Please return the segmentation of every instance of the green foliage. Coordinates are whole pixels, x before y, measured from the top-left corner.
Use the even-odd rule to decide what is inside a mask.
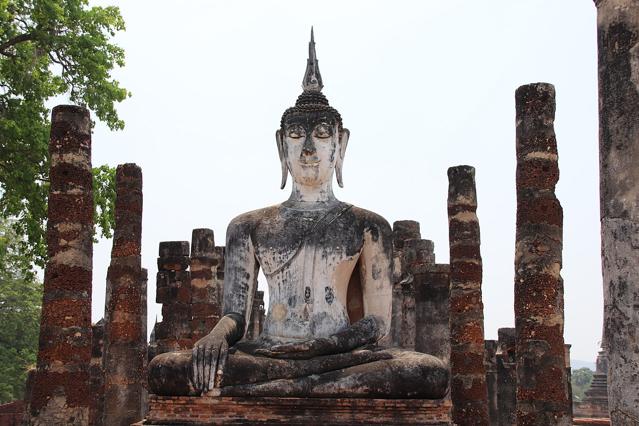
[[[44,230],[49,165],[48,147],[49,112],[44,103],[52,97],[68,93],[71,101],[89,108],[112,129],[123,129],[124,123],[119,119],[114,105],[130,95],[110,74],[115,66],[124,66],[124,51],[108,41],[116,32],[126,29],[117,7],[88,7],[88,0],[0,0],[0,217],[16,219],[12,224],[16,233],[27,237],[18,243],[17,249],[37,265],[44,266],[45,252]],[[103,166],[94,171],[96,186],[96,223],[105,237],[111,235],[113,222],[112,203],[107,198],[112,192],[111,173]]]
[[[37,355],[40,312],[40,306],[42,298],[42,287],[32,272],[25,272],[25,262],[28,267],[29,261],[20,254],[18,247],[21,242],[8,222],[0,219],[0,403],[23,398],[27,369],[35,364]]]
[[[94,206],[94,217],[96,221],[96,225],[101,231],[101,236],[107,238],[111,238],[113,226],[115,219],[114,213],[115,205],[115,183],[116,169],[103,164],[102,166],[93,169]]]
[[[594,371],[585,367],[572,371],[572,375],[571,379],[573,395],[573,401],[577,402],[583,400],[586,391],[590,388],[593,378]]]

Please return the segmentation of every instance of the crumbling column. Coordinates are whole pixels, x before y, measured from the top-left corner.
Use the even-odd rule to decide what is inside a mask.
[[[147,301],[148,283],[148,270],[145,268],[141,268],[140,282],[141,302],[141,324],[140,322],[141,330],[141,343],[146,346],[148,341],[147,337],[148,327],[148,305]]]
[[[104,371],[103,364],[104,344],[105,322],[104,318],[92,326],[92,353],[90,369],[91,401],[89,420],[89,425],[94,426],[102,426],[104,418]]]
[[[91,155],[91,124],[88,109],[76,106],[63,105],[53,108],[49,150],[51,163],[47,231],[48,261],[45,272],[37,367],[33,382],[29,407],[32,425],[64,424],[69,425],[88,425],[91,401],[89,373],[91,358],[91,316],[93,205]]]
[[[192,293],[190,272],[186,269],[190,266],[189,241],[169,241],[159,243],[156,302],[162,304],[162,321],[155,326],[156,354],[192,348],[193,343],[191,328],[191,311]]]
[[[453,404],[453,422],[460,424],[488,425],[489,421],[487,388],[484,361],[484,339],[483,308],[481,288],[482,278],[482,265],[480,251],[480,238],[479,225],[476,213],[477,203],[474,174],[475,170],[470,166],[457,166],[448,169],[449,186],[448,195],[449,238],[450,254],[450,322],[451,344],[451,397]]]
[[[484,362],[486,370],[486,380],[488,396],[489,419],[491,426],[498,426],[499,422],[498,393],[497,361],[496,357],[498,346],[498,342],[494,340],[485,340],[485,353]]]
[[[394,221],[393,228],[393,291],[392,304],[391,335],[393,346],[409,349],[414,349],[415,325],[415,288],[412,275],[407,265],[407,253],[410,249],[408,241],[417,241],[421,239],[419,222],[410,220]]]
[[[608,375],[609,409],[612,423],[616,425],[639,425],[639,351],[636,346],[639,341],[639,317],[637,313],[639,297],[639,119],[639,16],[639,2],[635,0],[597,0],[599,95],[600,200],[601,214],[602,260],[604,295],[604,345],[608,350],[609,367]]]
[[[519,87],[516,92],[516,142],[517,164],[516,178],[517,204],[515,269],[515,319],[517,342],[517,425],[570,425],[571,421],[566,377],[563,330],[564,326],[563,305],[563,283],[560,273],[562,262],[562,231],[563,215],[561,206],[555,195],[555,186],[559,177],[557,147],[554,130],[555,90],[551,84],[537,83]]]
[[[568,395],[568,399],[569,403],[568,405],[570,418],[572,419],[574,417],[572,400],[573,402],[572,377],[571,360],[570,351],[572,344],[565,344],[564,346],[565,350],[564,354],[566,374],[566,382]]]
[[[414,271],[414,276],[416,291],[415,297],[416,301],[416,322],[415,351],[432,354],[442,360],[450,366],[450,340],[449,307],[449,264],[426,264],[421,266]]]
[[[148,411],[148,382],[146,378],[148,377],[148,341],[147,337],[148,321],[148,304],[147,300],[148,282],[148,271],[146,268],[142,268],[140,278],[141,306],[141,310],[140,314],[141,318],[140,324],[141,328],[140,343],[140,347],[143,348],[143,377],[145,378],[142,383],[144,388],[143,389],[141,399],[141,412],[144,418]]]
[[[499,426],[512,426],[516,425],[516,343],[515,328],[500,328],[498,331],[498,351],[496,356],[497,366],[498,388],[498,399]]]
[[[209,333],[217,323],[222,315],[222,290],[220,281],[216,277],[217,270],[220,266],[220,248],[215,246],[213,229],[193,229],[192,234],[190,266],[191,290],[191,326],[192,338],[195,342]]]
[[[105,351],[104,358],[105,380],[104,425],[129,425],[142,419],[142,399],[145,386],[144,361],[146,350],[145,340],[142,336],[143,326],[141,248],[142,214],[142,171],[136,164],[126,164],[117,166],[116,178],[115,226],[110,265],[107,272],[107,284],[105,308]]]

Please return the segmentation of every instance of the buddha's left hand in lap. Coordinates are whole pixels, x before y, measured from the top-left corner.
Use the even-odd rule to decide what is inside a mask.
[[[381,325],[382,320],[378,317],[373,315],[369,315],[353,324],[345,330],[325,338],[318,338],[306,340],[306,341],[275,345],[267,349],[256,349],[255,354],[275,358],[300,359],[309,359],[318,356],[349,352],[350,351],[368,344],[376,342],[380,338]]]

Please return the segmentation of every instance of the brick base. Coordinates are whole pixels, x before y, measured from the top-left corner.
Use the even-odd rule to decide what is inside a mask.
[[[25,405],[23,401],[19,400],[0,405],[0,426],[18,426],[23,424],[23,419],[25,416]]]
[[[149,399],[149,413],[146,420],[140,424],[149,425],[195,425],[199,426],[225,424],[298,424],[308,426],[317,424],[326,425],[390,425],[405,424],[436,425],[440,426],[451,425],[450,414],[451,406],[448,400],[375,399],[323,398],[276,398],[272,397],[254,398],[232,397],[164,397],[151,395]]]

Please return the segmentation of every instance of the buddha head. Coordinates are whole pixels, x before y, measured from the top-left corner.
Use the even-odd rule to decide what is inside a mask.
[[[309,56],[302,86],[304,91],[298,98],[294,106],[286,110],[282,116],[280,128],[276,133],[276,139],[282,170],[281,189],[285,187],[289,172],[296,183],[306,186],[318,186],[331,181],[334,170],[339,187],[343,187],[342,170],[344,156],[350,134],[348,129],[343,128],[340,113],[330,106],[328,101],[321,91],[323,86],[316,56],[313,31],[311,28],[311,40],[309,44]]]

